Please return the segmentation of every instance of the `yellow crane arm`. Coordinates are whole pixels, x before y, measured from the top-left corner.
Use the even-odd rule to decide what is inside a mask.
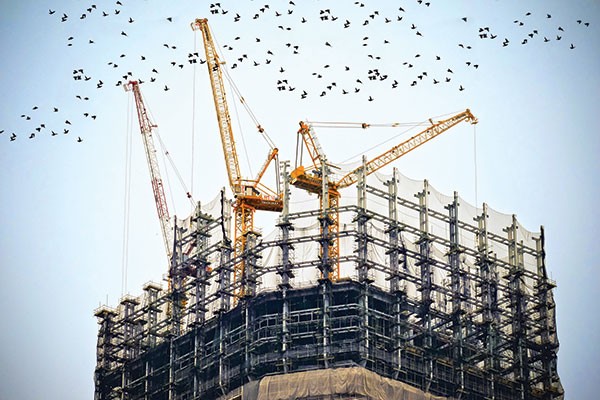
[[[429,141],[462,121],[467,121],[474,125],[478,122],[476,117],[471,113],[469,109],[466,110],[447,119],[434,123],[430,118],[431,126],[403,142],[397,145],[370,161],[366,163],[366,175],[369,175]],[[361,166],[342,177],[334,186],[339,189],[347,187],[357,182],[359,174],[363,167]]]
[[[276,148],[272,148],[269,152],[268,156],[260,170],[255,179],[255,186],[257,186],[260,182],[262,178],[272,161],[278,159],[278,149]],[[277,169],[277,164],[276,167]]]
[[[231,121],[226,99],[225,89],[222,77],[221,66],[222,64],[220,60],[209,28],[207,19],[196,19],[191,25],[193,30],[200,30],[203,36],[204,45],[207,63],[217,117],[230,186],[235,195],[240,194],[241,190],[240,183],[242,179],[240,171],[239,163],[232,130]]]

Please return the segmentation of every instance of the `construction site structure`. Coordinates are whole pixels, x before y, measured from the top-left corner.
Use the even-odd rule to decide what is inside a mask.
[[[95,399],[170,399],[476,399],[563,399],[563,390],[557,371],[558,342],[553,291],[555,286],[546,269],[544,231],[530,232],[520,225],[515,216],[497,212],[485,205],[474,208],[455,194],[448,196],[436,191],[427,181],[413,181],[394,170],[390,176],[358,169],[356,189],[345,189],[337,207],[340,275],[336,281],[328,278],[334,261],[328,256],[333,234],[321,229],[322,209],[305,200],[307,193],[291,186],[290,165],[282,162],[283,206],[271,233],[262,235],[248,230],[244,252],[236,254],[232,245],[232,201],[222,192],[211,202],[198,207],[189,218],[174,221],[172,277],[182,283],[165,290],[157,283],[146,283],[140,296],[124,296],[116,307],[103,306],[94,311],[99,323],[95,377]],[[235,266],[243,260],[245,266],[241,280],[233,279]]]

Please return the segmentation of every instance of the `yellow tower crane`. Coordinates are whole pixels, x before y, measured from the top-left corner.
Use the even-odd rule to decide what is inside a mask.
[[[301,140],[312,161],[312,166],[298,166],[298,159],[301,149],[297,149],[297,158],[296,167],[291,173],[291,183],[297,187],[319,196],[322,213],[326,212],[330,220],[329,231],[330,237],[329,256],[334,264],[334,270],[330,279],[336,282],[339,278],[339,246],[338,242],[339,228],[338,210],[340,194],[339,190],[350,186],[358,182],[360,172],[365,168],[365,177],[387,165],[463,121],[477,124],[477,118],[467,109],[445,120],[435,122],[429,118],[431,126],[369,161],[365,164],[351,171],[336,181],[329,180],[326,173],[325,156],[310,123],[300,122],[298,133],[299,146]],[[364,123],[354,125],[366,129],[372,125]],[[339,127],[351,127],[350,123],[341,123]]]
[[[246,238],[248,233],[254,231],[254,214],[256,210],[280,212],[283,208],[283,198],[277,181],[275,191],[260,182],[271,162],[275,161],[276,174],[278,178],[278,150],[255,118],[251,115],[256,123],[258,130],[269,143],[270,150],[266,160],[255,179],[246,179],[242,178],[235,144],[222,74],[222,67],[225,63],[220,60],[208,23],[207,19],[196,19],[191,25],[193,30],[199,30],[202,34],[206,58],[206,64],[208,69],[217,117],[223,152],[229,180],[229,184],[235,198],[234,209],[235,222],[234,245],[234,256],[242,255],[246,248]],[[240,261],[234,268],[234,281],[239,281],[244,273],[244,262]],[[244,295],[243,286],[236,294],[240,297]],[[242,97],[241,99],[248,111],[249,111]]]

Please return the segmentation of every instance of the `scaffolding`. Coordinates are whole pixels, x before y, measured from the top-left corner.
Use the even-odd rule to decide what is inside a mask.
[[[236,256],[231,241],[231,203],[222,192],[212,203],[198,207],[191,217],[175,222],[169,291],[154,283],[145,284],[141,297],[125,296],[116,308],[102,306],[95,312],[99,325],[95,379],[95,399],[259,399],[242,390],[253,382],[264,391],[269,377],[319,371],[354,370],[358,367],[385,379],[405,384],[429,396],[417,398],[494,399],[563,399],[563,391],[557,371],[558,344],[552,282],[546,270],[543,226],[537,234],[522,227],[514,215],[499,214],[485,204],[479,209],[468,204],[455,193],[451,197],[439,193],[426,181],[415,181],[398,174],[361,176],[354,195],[348,191],[336,209],[310,208],[311,201],[291,202],[288,165],[283,162],[284,206],[272,235],[248,232],[245,251]],[[314,393],[291,394],[293,399],[376,398],[367,396],[342,397],[344,393],[325,390],[334,378],[315,379],[323,386]],[[339,258],[329,258],[331,212],[339,219]],[[332,282],[330,274],[335,263],[340,266],[340,278]],[[245,268],[242,277],[234,277],[235,266],[243,261]]]

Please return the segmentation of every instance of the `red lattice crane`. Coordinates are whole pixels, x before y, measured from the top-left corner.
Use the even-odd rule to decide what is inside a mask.
[[[133,92],[136,105],[137,112],[141,135],[143,140],[146,157],[148,163],[153,193],[162,233],[163,241],[168,259],[171,260],[172,256],[172,251],[173,229],[168,209],[158,162],[156,149],[154,144],[153,135],[153,129],[158,127],[151,121],[140,90],[138,81],[130,81],[124,85],[124,90]]]

